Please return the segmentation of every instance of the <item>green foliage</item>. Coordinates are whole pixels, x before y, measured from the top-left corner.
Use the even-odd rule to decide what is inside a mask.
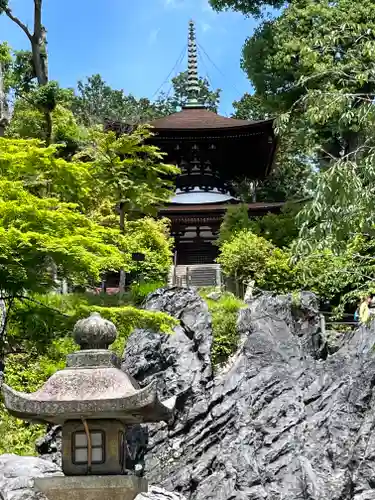
[[[156,290],[165,286],[165,282],[160,281],[158,282],[146,282],[136,283],[131,286],[131,299],[134,304],[138,305],[142,305],[149,294],[153,293]]]
[[[300,204],[286,203],[282,209],[280,214],[276,214],[270,213],[262,217],[254,218],[252,219],[250,229],[259,236],[261,236],[270,241],[276,246],[280,248],[287,247],[293,242],[298,235],[299,229],[296,221],[296,217],[300,209]]]
[[[302,288],[314,292],[321,298],[330,300],[337,303],[340,298],[348,287],[356,286],[355,279],[351,272],[353,269],[353,262],[350,262],[349,255],[337,255],[328,249],[323,249],[325,250],[313,252],[296,263],[295,271]]]
[[[246,204],[240,204],[238,205],[229,206],[226,212],[222,223],[220,227],[219,237],[218,238],[217,243],[220,247],[227,241],[231,239],[235,234],[244,229],[249,229],[251,226],[251,222],[248,215],[248,208]]]
[[[7,137],[16,138],[34,138],[42,140],[45,138],[47,132],[45,118],[43,112],[28,101],[21,99],[17,99],[10,124],[7,128],[6,133]],[[87,139],[87,133],[85,129],[78,125],[73,113],[68,109],[61,105],[57,104],[52,114],[53,127],[52,132],[52,143],[64,145],[59,151],[59,156],[63,153],[71,154],[77,152],[79,148]]]
[[[163,115],[164,114],[171,114],[178,111],[187,103],[188,97],[188,71],[182,72],[172,79],[172,84],[173,92],[171,96],[162,93],[158,98],[157,104]],[[206,78],[198,78],[198,100],[207,107],[210,111],[217,112],[220,99],[221,89],[211,90],[209,82]]]
[[[11,353],[15,351],[28,352],[35,352],[41,354],[49,352],[51,342],[69,337],[77,320],[88,316],[92,312],[98,312],[116,325],[118,332],[118,338],[114,346],[117,353],[121,356],[127,338],[135,327],[148,328],[169,334],[176,321],[165,313],[141,310],[133,306],[130,296],[110,296],[102,294],[96,295],[89,293],[81,294],[73,293],[68,295],[48,294],[31,295],[25,299],[15,301],[10,311],[9,325],[7,340],[7,351]]]
[[[212,355],[212,361],[215,366],[223,363],[237,350],[239,338],[236,325],[239,309],[244,306],[243,302],[230,293],[225,293],[216,301],[209,299],[207,296],[210,290],[204,290],[200,293],[207,303],[212,317],[213,336]]]
[[[73,109],[74,113],[83,124],[87,126],[92,126],[98,124],[102,124],[107,120],[112,121],[123,121],[127,123],[139,123],[151,120],[161,115],[157,106],[153,104],[147,99],[136,99],[133,95],[126,96],[122,90],[116,90],[111,88],[102,78],[98,73],[87,78],[86,82],[78,81],[78,91],[73,103]]]
[[[232,10],[243,13],[250,16],[260,16],[262,13],[265,7],[277,8],[275,9],[281,8],[285,4],[285,0],[209,0],[211,5],[215,10],[219,11],[231,9]]]
[[[154,103],[145,98],[137,99],[131,95],[127,95],[121,90],[112,89],[99,74],[92,75],[84,82],[79,80],[77,94],[73,102],[73,112],[84,125],[89,126],[114,121],[118,121],[130,124],[140,124],[148,123],[159,117],[179,111],[186,102],[188,97],[187,87],[188,83],[188,76],[187,71],[181,73],[172,79],[172,93],[161,93]],[[212,111],[217,111],[221,93],[220,89],[214,90],[210,89],[208,80],[204,78],[199,78],[199,96],[202,102]]]
[[[108,245],[111,236],[115,239],[117,235],[85,217],[72,206],[54,199],[41,199],[28,193],[23,187],[21,182],[14,182],[0,179],[0,281],[2,291],[16,295],[28,291],[46,290],[53,285],[52,261],[56,265],[60,277],[66,277],[72,282],[78,284],[92,283],[99,280],[102,272],[107,269],[120,269],[124,260],[121,251],[114,246]]]
[[[23,95],[26,96],[36,89],[36,75],[31,51],[19,50],[14,52],[14,54],[11,77],[11,85],[17,96]]]
[[[134,266],[130,256],[133,251],[142,251],[147,257],[141,269],[147,279],[158,280],[165,278],[170,264],[171,243],[167,236],[167,227],[163,221],[157,222],[147,219],[125,223],[122,232],[113,227],[103,226],[94,209],[98,206],[97,199],[110,200],[122,195],[133,209],[143,209],[169,196],[168,183],[158,177],[175,169],[157,163],[159,154],[156,148],[150,148],[142,144],[143,133],[117,140],[111,133],[109,138],[99,132],[95,137],[100,144],[93,143],[92,149],[97,155],[92,162],[68,161],[56,157],[57,146],[44,148],[39,141],[0,139],[0,280],[2,289],[18,293],[22,290],[38,291],[53,285],[51,269],[53,261],[60,277],[66,277],[74,284],[92,284],[99,280],[102,271],[123,269],[130,272]],[[109,175],[118,172],[118,178],[114,179]],[[127,154],[124,160],[118,156]],[[143,154],[142,161],[137,155]]]
[[[287,252],[275,247],[272,243],[261,237],[256,235],[249,230],[242,230],[235,235],[232,239],[224,243],[217,261],[221,264],[224,273],[228,276],[235,278],[242,282],[253,280],[258,288],[275,292],[285,292],[293,288],[294,275],[289,263],[291,255]]]
[[[296,261],[295,266],[296,279],[302,288],[316,292],[320,297],[331,300],[332,305],[336,306],[339,312],[343,312],[347,305],[354,307],[363,296],[375,293],[375,261],[373,256],[375,249],[375,239],[361,236],[356,236],[351,239],[344,248],[337,252],[328,248],[320,250],[316,249]]]
[[[115,202],[120,203],[125,211],[129,212],[133,211],[150,212],[154,211],[156,205],[167,202],[171,195],[171,190],[174,176],[178,174],[179,168],[161,163],[164,156],[157,147],[144,143],[152,135],[148,127],[139,127],[130,135],[124,134],[118,137],[114,132],[104,133],[97,129],[91,131],[90,139],[91,145],[81,155],[91,158],[91,163],[96,184],[96,188],[102,198],[108,198]]]

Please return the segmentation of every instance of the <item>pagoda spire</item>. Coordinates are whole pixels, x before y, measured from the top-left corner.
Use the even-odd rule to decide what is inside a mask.
[[[197,50],[196,37],[195,24],[193,20],[190,20],[189,23],[188,46],[188,85],[187,89],[188,93],[188,98],[184,108],[203,108],[205,107],[199,99],[199,89],[198,66]]]

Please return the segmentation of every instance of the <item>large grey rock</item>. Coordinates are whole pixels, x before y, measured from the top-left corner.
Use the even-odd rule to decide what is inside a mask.
[[[34,478],[39,477],[45,477],[62,474],[58,466],[49,461],[34,457],[20,457],[16,455],[2,455],[0,458],[0,499],[5,500],[45,500],[43,495],[34,489]]]
[[[189,376],[185,357],[186,347],[181,348],[181,358],[176,351],[181,344],[175,344],[171,363],[166,362],[166,347],[173,339],[152,343],[146,349],[148,362],[143,361],[141,371],[137,373],[137,359],[143,360],[145,338],[154,339],[152,332],[134,332],[125,354],[125,366],[134,370],[134,375],[147,374],[146,378],[156,376],[167,389],[173,365],[172,387],[167,394],[171,396],[187,385],[183,380],[178,381],[178,374],[186,374],[193,388],[180,397],[176,419],[173,425],[150,426],[148,430],[148,450],[145,457],[146,475],[152,483],[183,494],[190,500],[364,500],[375,499],[375,395],[373,389],[375,385],[374,329],[363,328],[348,335],[337,353],[329,356],[324,335],[321,331],[316,299],[312,294],[303,293],[297,301],[290,296],[278,297],[264,296],[252,301],[239,315],[238,328],[241,335],[241,347],[228,366],[212,378],[205,376],[207,363],[201,359],[201,375],[197,374],[198,364],[194,364],[194,377]],[[169,296],[169,309],[173,314],[173,296]],[[193,383],[200,379],[200,391]]]
[[[34,457],[23,457],[15,455],[2,455],[0,458],[0,498],[3,500],[46,500],[45,496],[34,487],[34,479],[40,477],[45,477],[57,475],[63,475],[58,466],[50,461]],[[137,495],[136,500],[185,500],[182,496],[173,494],[156,487],[150,486],[148,493]]]
[[[127,341],[122,368],[127,371],[138,381],[146,385],[156,379],[158,383],[158,389],[163,398],[181,395],[186,391],[201,392],[212,377],[211,355],[212,335],[211,318],[207,305],[193,289],[175,288],[160,289],[149,296],[144,307],[149,310],[166,312],[180,321],[180,325],[175,328],[174,334],[167,335],[147,330],[136,330]]]

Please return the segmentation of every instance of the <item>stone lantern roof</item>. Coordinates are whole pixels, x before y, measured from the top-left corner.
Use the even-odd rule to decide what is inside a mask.
[[[117,332],[113,323],[104,319],[97,313],[93,313],[89,318],[78,321],[74,329],[74,337],[81,350],[67,356],[66,368],[57,372],[35,393],[24,393],[16,391],[4,383],[1,387],[6,408],[15,417],[31,421],[62,425],[66,420],[83,419],[115,419],[127,424],[149,422],[168,421],[172,415],[172,409],[159,400],[155,383],[150,384],[142,389],[134,379],[120,369],[120,361],[107,347],[116,340]]]

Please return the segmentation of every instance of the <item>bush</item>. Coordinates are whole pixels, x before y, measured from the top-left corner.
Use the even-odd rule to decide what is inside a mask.
[[[275,292],[283,292],[290,291],[294,285],[294,273],[289,263],[290,259],[290,255],[288,252],[275,247],[272,243],[248,230],[242,230],[234,236],[231,240],[224,243],[217,261],[222,267],[224,274],[243,282],[250,280],[254,280],[256,286],[262,289]]]
[[[294,203],[289,203],[283,207],[280,214],[276,214],[270,213],[262,217],[252,219],[250,227],[251,231],[258,235],[263,237],[279,248],[288,247],[298,235],[298,226],[296,222],[296,216],[301,207],[300,204]]]
[[[138,305],[142,305],[149,294],[153,293],[156,290],[165,286],[165,282],[161,281],[157,282],[152,282],[136,283],[131,286],[130,294],[131,300],[134,304]]]
[[[127,243],[121,249],[131,257],[132,253],[139,252],[145,254],[145,260],[142,262],[129,261],[129,272],[133,272],[140,273],[147,282],[163,282],[167,279],[172,263],[172,248],[173,242],[168,233],[169,228],[168,226],[169,222],[165,220],[156,220],[147,217],[136,221],[127,221],[125,227],[125,233],[127,236]]]
[[[218,301],[211,300],[207,298],[209,290],[205,290],[200,293],[207,303],[212,317],[213,336],[212,355],[212,361],[215,366],[224,363],[237,349],[239,340],[236,326],[238,313],[239,309],[244,306],[243,302],[232,294],[228,293],[223,294]]]
[[[36,349],[21,353],[7,356],[6,361],[6,383],[18,391],[33,392],[40,388],[47,379],[57,370],[64,368],[65,364],[65,358],[67,354],[74,351],[77,347],[72,339],[66,338],[54,340],[47,348],[45,353],[41,355]],[[0,400],[0,455],[6,453],[13,453],[21,455],[35,455],[35,440],[39,437],[46,433],[44,425],[35,425],[13,417],[8,412]]]
[[[251,221],[248,215],[248,206],[245,204],[240,204],[238,205],[229,206],[226,212],[222,223],[221,223],[218,240],[217,241],[218,246],[220,247],[227,241],[231,240],[236,234],[242,230],[251,228]]]

